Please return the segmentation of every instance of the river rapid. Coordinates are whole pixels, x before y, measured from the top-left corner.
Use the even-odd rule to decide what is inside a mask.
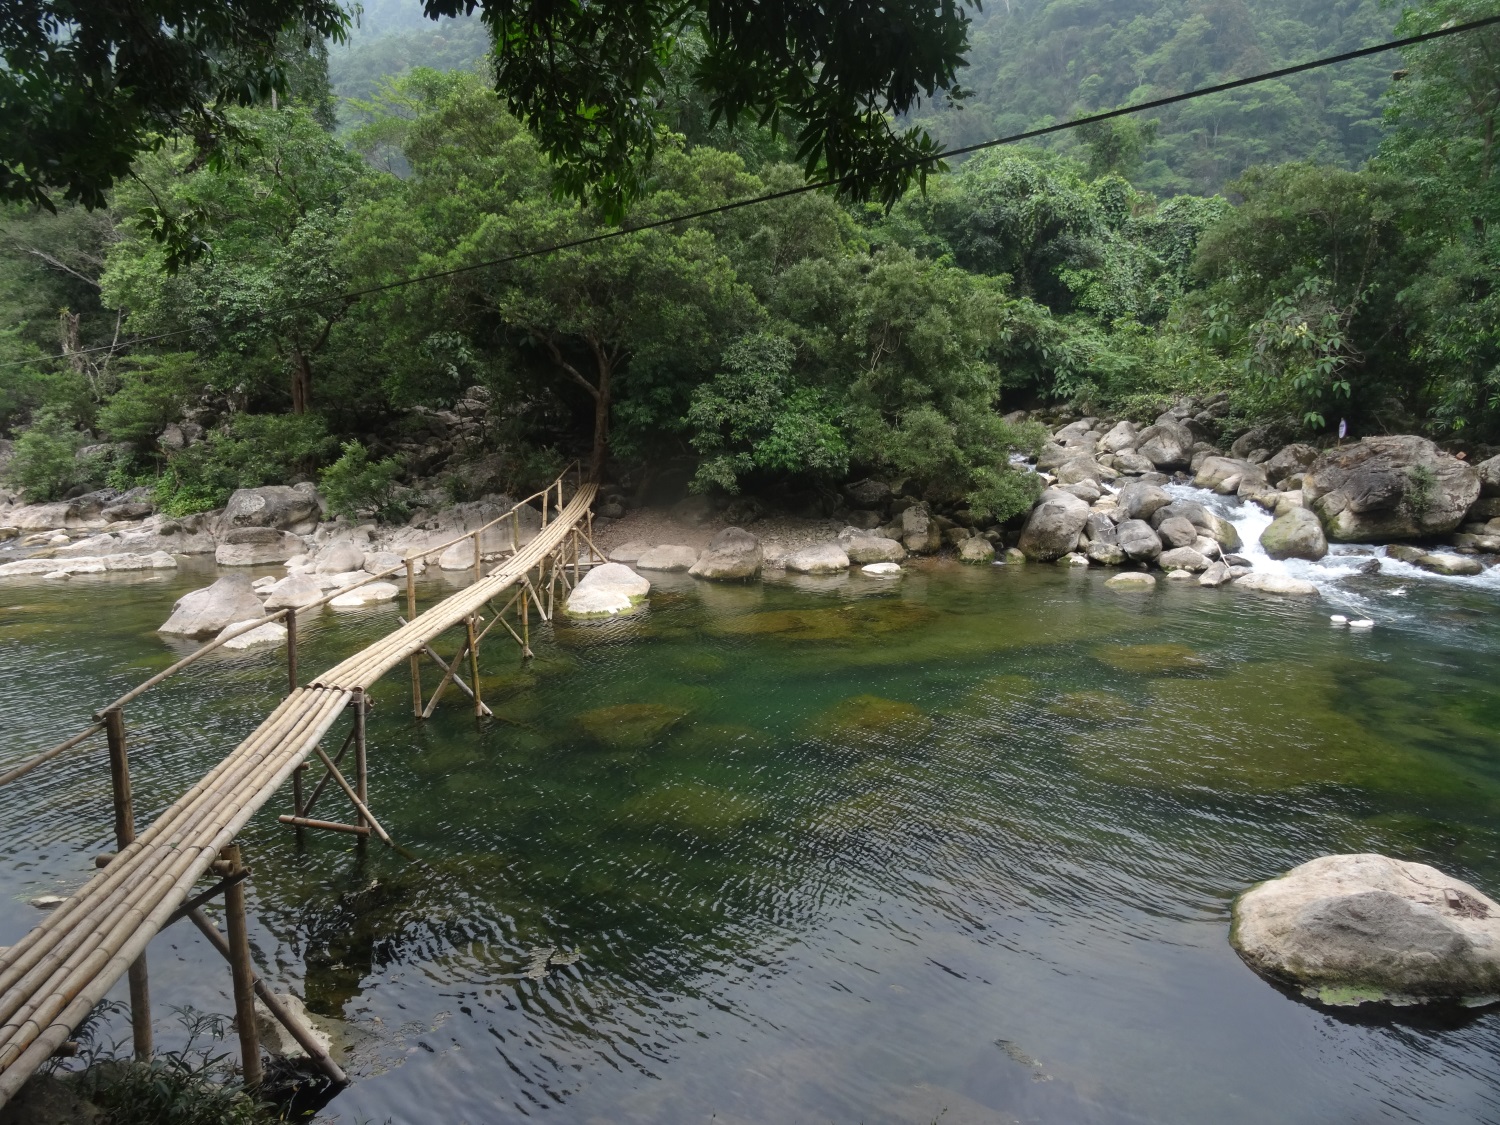
[[[1500,1122],[1500,1012],[1324,1010],[1264,983],[1227,945],[1230,901],[1245,887],[1322,853],[1370,850],[1432,863],[1492,894],[1500,891],[1500,577],[1440,578],[1392,560],[1365,576],[1351,557],[1280,565],[1257,553],[1264,512],[1176,486],[1237,523],[1254,563],[1316,581],[1323,597],[1295,600],[1165,581],[1148,595],[1108,590],[1103,569],[914,562],[901,579],[776,577],[751,586],[708,586],[679,575],[656,577],[649,609],[629,619],[533,631],[534,662],[497,640],[485,647],[483,688],[498,717],[479,724],[454,695],[426,725],[413,721],[403,674],[378,684],[369,735],[373,809],[410,856],[310,833],[305,849],[275,819],[291,796],[262,811],[245,831],[255,949],[263,972],[332,1022],[356,1080],[323,1110],[340,1121],[985,1123]],[[0,594],[0,768],[78,729],[92,709],[189,650],[155,633],[177,596],[210,581],[213,567],[191,562],[165,575],[6,582]],[[260,720],[284,683],[280,650],[215,654],[128,711],[138,811],[143,819],[168,804]],[[42,917],[29,900],[75,889],[112,842],[107,765],[97,745],[0,792],[0,946]],[[193,929],[177,925],[149,949],[159,1038],[173,1042],[171,1004],[228,1013],[229,972]],[[302,667],[313,672],[394,626],[396,606],[325,613],[302,626]],[[1330,626],[1333,613],[1374,619],[1367,633]],[[440,576],[423,589],[426,605],[452,588]]]

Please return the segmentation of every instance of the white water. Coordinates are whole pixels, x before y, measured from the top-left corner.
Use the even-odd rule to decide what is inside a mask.
[[[1387,556],[1383,545],[1331,544],[1329,556],[1317,562],[1271,559],[1260,545],[1260,536],[1274,517],[1259,506],[1191,485],[1169,484],[1163,488],[1176,499],[1196,501],[1235,525],[1243,544],[1238,554],[1250,561],[1254,570],[1306,580],[1317,586],[1325,601],[1337,610],[1388,622],[1411,619],[1414,615],[1403,610],[1402,600],[1412,587],[1431,586],[1463,587],[1500,595],[1500,566],[1489,568],[1480,575],[1466,577],[1442,576]],[[1358,568],[1372,557],[1380,559],[1380,575],[1363,575]]]

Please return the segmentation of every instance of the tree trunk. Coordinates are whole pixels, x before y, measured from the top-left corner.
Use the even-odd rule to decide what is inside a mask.
[[[292,351],[291,395],[292,403],[292,414],[304,414],[311,405],[311,389],[312,375],[308,359],[300,348],[294,347]]]
[[[593,447],[590,468],[591,480],[600,481],[608,446],[608,440],[611,393],[612,364],[601,353],[598,358],[599,381],[595,398],[595,419]]]

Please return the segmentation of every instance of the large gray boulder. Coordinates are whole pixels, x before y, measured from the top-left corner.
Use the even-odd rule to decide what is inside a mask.
[[[1197,439],[1186,426],[1163,415],[1156,424],[1141,431],[1136,447],[1136,452],[1150,460],[1156,468],[1167,470],[1185,469],[1189,467],[1192,449]]]
[[[1143,482],[1134,482],[1121,488],[1117,496],[1117,510],[1122,511],[1127,519],[1138,520],[1150,520],[1156,512],[1172,503],[1172,497],[1163,489],[1156,485]]]
[[[1303,480],[1303,501],[1319,515],[1331,540],[1346,542],[1378,542],[1434,536],[1454,531],[1480,493],[1481,477],[1475,467],[1445,453],[1429,440],[1413,436],[1370,437],[1343,448],[1326,451],[1308,469]]]
[[[1199,534],[1199,528],[1184,516],[1174,516],[1161,521],[1156,530],[1164,546],[1169,549],[1193,546]]]
[[[1022,532],[1018,545],[1019,549],[1032,561],[1053,561],[1073,551],[1076,547],[1090,514],[1090,507],[1074,495],[1050,488],[1042,496],[1039,503],[1032,511]]]
[[[1425,864],[1407,862],[1376,854],[1325,855],[1246,891],[1234,902],[1230,940],[1243,959],[1257,971],[1273,979],[1301,987],[1306,994],[1336,1005],[1386,1000],[1400,1002],[1489,998],[1500,992],[1500,905],[1472,886]]]
[[[1500,456],[1495,456],[1478,464],[1476,468],[1481,484],[1481,495],[1488,497],[1500,497]]]
[[[216,635],[230,624],[263,616],[262,606],[252,587],[248,576],[230,575],[221,578],[208,587],[188,593],[176,602],[171,615],[157,632],[190,637],[206,637]]]
[[[942,529],[933,518],[926,503],[909,506],[900,514],[901,540],[909,552],[916,554],[934,554],[943,547]]]
[[[1157,561],[1163,570],[1184,570],[1193,573],[1202,573],[1210,567],[1210,560],[1202,553],[1192,547],[1177,547],[1162,552]]]
[[[737,527],[729,527],[720,531],[711,539],[689,571],[692,576],[712,580],[743,580],[759,575],[764,563],[764,553],[759,538]]]
[[[1159,536],[1145,521],[1138,519],[1130,519],[1119,525],[1117,532],[1117,543],[1128,559],[1137,562],[1152,563],[1159,557],[1163,549],[1163,544]]]
[[[1303,472],[1317,459],[1318,451],[1315,447],[1302,443],[1292,443],[1284,447],[1267,460],[1262,467],[1268,480],[1273,483],[1278,483],[1290,476]]]
[[[636,609],[651,591],[649,581],[624,564],[610,562],[591,568],[570,593],[564,607],[566,614],[576,617],[608,617]]]
[[[1323,528],[1316,515],[1304,508],[1291,507],[1264,529],[1260,538],[1261,546],[1271,558],[1280,560],[1295,558],[1316,561],[1327,555],[1328,545]]]
[[[695,548],[677,545],[659,545],[640,555],[634,564],[638,570],[653,570],[665,572],[686,572],[696,564],[700,552]]]
[[[1063,485],[1073,485],[1085,482],[1101,483],[1116,479],[1120,474],[1116,471],[1103,465],[1091,457],[1079,457],[1070,460],[1058,467],[1055,474],[1058,482]]]
[[[267,610],[273,610],[285,608],[302,608],[321,600],[325,593],[321,582],[305,574],[298,574],[282,579],[270,588],[264,605]]]
[[[1198,464],[1193,483],[1198,487],[1205,488],[1227,495],[1235,493],[1248,482],[1264,486],[1267,482],[1266,472],[1260,467],[1244,460],[1219,456],[1208,456]]]
[[[230,497],[222,516],[223,526],[227,528],[256,527],[273,528],[306,534],[315,528],[321,517],[318,495],[314,489],[272,485],[236,490]]]
[[[864,565],[885,562],[900,562],[906,558],[908,552],[901,542],[852,527],[845,527],[839,534],[838,541],[853,564]]]
[[[305,544],[298,536],[275,528],[250,526],[233,528],[226,532],[215,552],[215,562],[220,566],[258,566],[284,562],[305,552]]]
[[[850,558],[838,542],[827,542],[803,548],[788,555],[784,564],[786,571],[810,574],[828,574],[845,573],[851,564]]]
[[[316,572],[329,574],[346,572],[363,568],[367,548],[362,544],[358,544],[348,539],[340,539],[325,545],[316,555]]]
[[[1127,420],[1118,423],[1099,441],[1099,452],[1104,453],[1117,454],[1133,448],[1139,439],[1139,433],[1135,424]]]

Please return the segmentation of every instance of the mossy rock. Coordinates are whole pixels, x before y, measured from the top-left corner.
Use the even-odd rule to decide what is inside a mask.
[[[706,838],[717,839],[731,835],[749,823],[765,815],[765,806],[758,798],[694,781],[671,784],[644,792],[623,802],[620,809],[624,822],[638,826],[662,826]]]
[[[931,719],[914,705],[873,695],[860,695],[845,700],[826,711],[814,721],[813,730],[818,737],[837,744],[860,746],[887,744],[919,737],[930,729]]]
[[[1174,643],[1150,643],[1130,645],[1110,645],[1097,647],[1091,652],[1095,658],[1121,672],[1141,675],[1156,676],[1201,673],[1211,669],[1212,663],[1209,658],[1186,645]]]
[[[1028,676],[1013,673],[990,676],[978,682],[969,693],[970,701],[983,707],[999,703],[1008,705],[1020,702],[1037,690],[1036,682]]]
[[[593,709],[578,715],[574,721],[583,734],[593,741],[612,750],[639,750],[655,744],[685,718],[689,712],[676,708],[656,703],[631,703]]]
[[[1049,713],[1065,718],[1100,723],[1132,716],[1138,709],[1125,697],[1113,692],[1097,690],[1081,690],[1061,694],[1053,699],[1045,708]]]
[[[934,620],[939,614],[928,607],[880,599],[865,599],[836,607],[772,610],[723,619],[714,623],[714,631],[735,636],[767,636],[802,642],[835,642],[889,635],[917,628]]]

